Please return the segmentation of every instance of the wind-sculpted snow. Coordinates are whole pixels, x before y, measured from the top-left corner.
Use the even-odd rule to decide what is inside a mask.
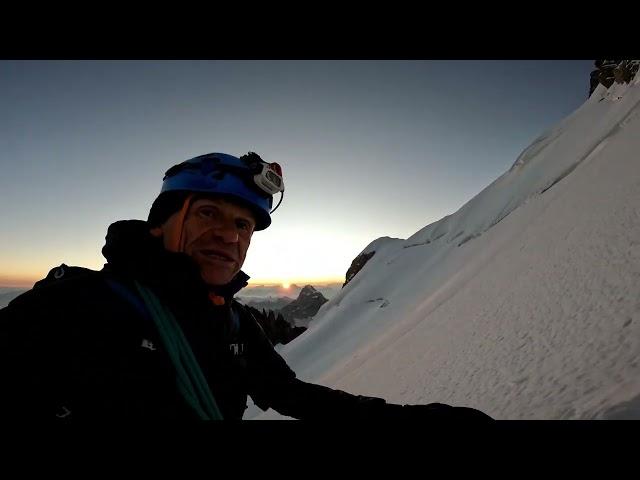
[[[376,254],[340,293],[320,309],[308,331],[279,351],[301,378],[358,394],[378,396],[395,403],[442,403],[479,408],[495,418],[529,419],[586,418],[640,418],[640,78],[627,85],[615,84],[608,90],[600,86],[584,105],[536,140],[520,155],[511,168],[456,212],[420,230],[406,240],[381,241]],[[281,418],[272,410],[256,418]],[[253,408],[246,415],[248,419],[260,412]]]

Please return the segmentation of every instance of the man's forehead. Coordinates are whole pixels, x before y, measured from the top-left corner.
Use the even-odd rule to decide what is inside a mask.
[[[253,219],[253,215],[251,211],[247,208],[233,201],[224,198],[214,197],[207,197],[203,198],[201,197],[196,199],[193,203],[194,207],[199,207],[209,205],[224,208],[224,209],[233,211],[234,213],[243,215]]]

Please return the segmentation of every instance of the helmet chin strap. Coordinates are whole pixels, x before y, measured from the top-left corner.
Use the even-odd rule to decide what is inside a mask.
[[[178,222],[179,228],[179,233],[177,242],[176,246],[178,252],[185,252],[185,244],[186,240],[183,235],[184,229],[184,223],[188,212],[194,197],[193,193],[186,198],[182,208],[179,214]]]
[[[184,223],[188,212],[193,200],[194,194],[190,194],[185,200],[182,207],[170,224],[165,224],[164,228],[155,228],[151,230],[151,234],[158,237],[163,235],[165,247],[168,251],[179,253],[184,253],[186,239],[183,234],[184,230]]]

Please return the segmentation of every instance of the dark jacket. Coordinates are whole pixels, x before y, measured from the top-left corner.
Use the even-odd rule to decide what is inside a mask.
[[[381,399],[354,395],[299,380],[275,350],[251,312],[233,299],[233,295],[246,285],[247,276],[241,272],[219,293],[227,299],[225,306],[215,306],[208,298],[208,290],[200,278],[197,265],[187,256],[166,251],[159,240],[150,235],[145,221],[119,221],[109,227],[103,253],[108,262],[101,272],[63,265],[52,270],[48,276],[0,311],[0,364],[3,392],[0,396],[0,414],[5,420],[51,418],[152,419],[197,419],[196,415],[176,387],[176,372],[153,322],[136,292],[134,280],[150,289],[175,316],[187,339],[224,419],[241,419],[246,408],[247,394],[263,410],[271,408],[285,415],[301,419],[378,419],[423,418],[489,418],[476,410],[433,404],[418,409],[388,404]]]

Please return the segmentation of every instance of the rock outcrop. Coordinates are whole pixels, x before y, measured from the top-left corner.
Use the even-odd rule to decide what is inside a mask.
[[[363,253],[359,254],[352,262],[349,268],[346,273],[345,280],[343,287],[347,285],[353,278],[375,254],[375,251],[369,251],[371,252]]]
[[[298,298],[281,309],[280,312],[289,323],[295,324],[296,320],[308,319],[314,317],[322,305],[328,301],[324,296],[311,285],[306,285],[299,294]]]
[[[590,84],[589,97],[597,87],[600,84],[608,88],[612,86],[614,82],[619,83],[629,83],[635,76],[638,71],[640,60],[595,60],[594,64],[596,68],[591,72],[590,79]]]

